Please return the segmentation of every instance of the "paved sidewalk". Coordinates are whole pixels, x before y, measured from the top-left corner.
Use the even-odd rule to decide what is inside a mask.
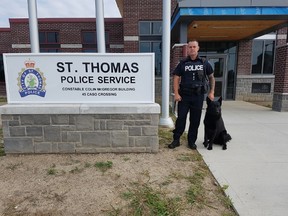
[[[275,112],[268,108],[245,102],[239,101],[223,101],[222,113],[226,128],[232,139],[228,144],[228,149],[224,152],[220,146],[214,145],[212,152],[205,149],[202,143],[204,134],[203,120],[199,129],[199,134],[197,143],[198,149],[204,160],[221,186],[228,186],[226,193],[232,201],[235,208],[240,216],[281,216],[288,215],[288,131],[288,112]],[[206,111],[203,110],[202,120]]]

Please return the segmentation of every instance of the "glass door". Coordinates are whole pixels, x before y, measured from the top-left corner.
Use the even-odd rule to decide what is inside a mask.
[[[221,95],[223,99],[226,99],[226,79],[227,69],[226,55],[209,55],[205,57],[208,60],[212,67],[214,71],[215,83],[215,97],[220,97]]]

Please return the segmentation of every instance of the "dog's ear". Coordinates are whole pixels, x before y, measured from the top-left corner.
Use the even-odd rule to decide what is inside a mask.
[[[207,104],[211,103],[211,100],[207,95],[206,100]]]
[[[221,106],[222,104],[222,96],[220,96],[218,100],[218,101],[220,104]]]

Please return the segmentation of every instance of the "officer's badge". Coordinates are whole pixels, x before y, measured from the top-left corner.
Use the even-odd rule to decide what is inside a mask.
[[[21,97],[25,97],[29,95],[36,95],[41,97],[45,97],[46,92],[45,88],[46,84],[46,78],[45,78],[43,73],[41,72],[39,68],[35,68],[35,62],[30,60],[28,60],[24,62],[26,68],[22,68],[20,73],[19,71],[19,75],[18,78],[19,93]]]

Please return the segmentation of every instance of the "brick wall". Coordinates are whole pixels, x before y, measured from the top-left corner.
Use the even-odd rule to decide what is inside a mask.
[[[11,42],[10,46],[16,44],[30,44],[29,27],[28,23],[28,19],[24,20],[23,18],[23,20],[13,23],[15,22],[10,22],[11,36]],[[12,53],[31,52],[30,48],[25,49],[13,48],[12,49]]]
[[[170,75],[171,73],[170,82],[170,88],[171,98],[170,102],[172,107],[173,105],[172,101],[174,101],[174,96],[172,96],[174,90],[173,89],[173,78],[172,74],[175,68],[181,59],[182,59],[187,56],[186,52],[187,50],[187,46],[185,43],[184,45],[180,44],[176,44],[172,47],[171,51],[170,62]]]
[[[288,36],[288,27],[283,27],[285,28],[282,28],[278,30],[277,29],[277,34],[276,47],[286,45],[288,41],[287,36],[288,38],[287,34]]]
[[[0,54],[2,53],[6,53],[11,52],[11,32],[9,28],[3,28],[5,29],[0,29]]]
[[[277,32],[276,49],[275,56],[276,54],[275,61],[275,66],[274,70],[275,76],[275,85],[274,92],[281,93],[288,93],[288,65],[287,54],[288,56],[287,43],[288,39],[287,38],[288,28],[286,27],[281,29],[280,28]],[[287,35],[284,38],[283,35]]]
[[[60,34],[60,44],[82,44],[81,32],[86,30],[87,31],[96,31],[96,23],[94,18],[67,19],[63,18],[41,19],[41,17],[38,21],[38,31],[58,31]],[[6,35],[2,32],[0,32],[1,40],[0,49],[0,53],[9,52],[16,53],[31,52],[30,47],[24,48],[11,48],[11,45],[15,44],[20,45],[30,44],[29,31],[29,26],[28,19],[10,19],[10,31]],[[123,39],[123,25],[122,18],[105,18],[105,29],[109,34],[109,48],[108,46],[106,52],[123,52],[123,48],[124,44]],[[82,52],[82,48],[62,48],[60,52]],[[8,41],[3,42],[2,38],[6,37]]]
[[[139,28],[138,22],[141,20],[149,21],[150,20],[162,20],[162,1],[143,0],[143,1],[128,0],[124,0],[124,5],[129,5],[129,7],[124,7],[123,14],[123,24],[124,36],[139,36],[138,32]],[[139,52],[139,42],[137,41],[125,41],[124,43],[125,45],[124,52],[128,53],[131,52]]]
[[[288,47],[287,45],[285,46],[281,46],[276,48],[276,52],[275,67],[274,71],[275,73],[275,85],[274,92],[281,93],[288,93],[288,62],[287,58],[288,52]]]
[[[236,83],[235,100],[251,101],[256,102],[264,102],[270,105],[273,98],[274,80],[274,75],[264,75],[266,76],[255,74],[251,75],[252,53],[252,48],[253,40],[247,40],[245,41],[240,41],[239,43],[238,50],[237,73]],[[252,93],[252,83],[268,83],[271,87],[270,92],[266,93]]]
[[[11,50],[11,39],[10,34],[11,36],[10,29],[8,28],[2,28],[4,29],[0,29],[0,65],[0,96],[6,96],[5,78],[4,71],[4,66],[2,63],[2,53],[9,53]]]
[[[129,5],[129,7],[124,7],[124,13],[123,17],[124,27],[124,35],[138,35],[138,24],[139,20],[162,20],[162,1],[148,0],[137,1],[133,0],[124,0],[124,5]]]
[[[153,21],[162,20],[162,11],[163,13],[162,1],[148,0],[137,1],[133,0],[124,0],[124,5],[129,5],[129,8],[128,6],[123,8],[123,24],[124,36],[138,36],[139,25],[138,24],[139,21],[149,21],[149,20]],[[125,41],[125,45],[124,52],[128,53],[131,52],[139,52],[139,45],[138,41]],[[172,0],[171,5],[171,16],[177,4],[177,0]]]
[[[238,51],[238,57],[237,70],[237,74],[240,75],[249,75],[251,74],[251,70],[252,48],[252,41],[248,40],[250,41],[245,40],[247,41],[243,41],[239,42]]]
[[[272,109],[276,111],[288,111],[288,58],[287,60],[288,52],[287,38],[288,28],[286,27],[281,29],[277,31],[276,51],[275,66],[274,70],[275,76],[275,83]]]
[[[171,55],[170,59],[171,58],[170,64],[171,74],[181,59],[185,58],[187,56],[185,52],[187,45],[177,44],[176,44],[172,47],[171,51]]]

